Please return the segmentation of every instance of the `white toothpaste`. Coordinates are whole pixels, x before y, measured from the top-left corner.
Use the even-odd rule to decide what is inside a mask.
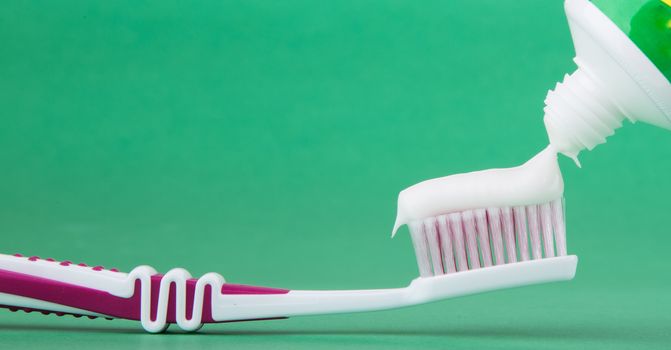
[[[393,237],[400,226],[417,220],[449,213],[472,209],[537,204],[551,201],[563,196],[563,181],[557,159],[557,152],[549,146],[525,163],[517,167],[485,170],[453,175],[429,180],[414,185],[400,192],[398,199],[397,215],[392,234]]]

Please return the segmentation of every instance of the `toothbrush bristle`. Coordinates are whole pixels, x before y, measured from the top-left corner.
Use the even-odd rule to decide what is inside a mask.
[[[411,222],[409,227],[421,277],[426,277],[447,274],[497,265],[567,255],[563,199],[559,198],[553,201],[534,205],[507,207],[496,207],[455,212]]]

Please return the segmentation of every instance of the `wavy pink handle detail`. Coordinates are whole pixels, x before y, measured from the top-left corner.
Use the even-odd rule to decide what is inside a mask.
[[[104,291],[75,285],[45,278],[0,269],[0,292],[44,301],[80,309],[112,317],[139,321],[141,308],[140,303],[141,286],[139,280],[135,282],[134,294],[129,298],[118,297]],[[220,294],[286,294],[290,290],[225,283],[222,286]],[[152,321],[156,316],[160,283],[163,276],[159,274],[151,276],[151,299]],[[206,285],[203,303],[202,323],[215,323],[211,311],[211,287]],[[193,307],[194,295],[197,279],[188,279],[186,285],[186,308],[187,318],[191,318]],[[170,289],[167,316],[167,323],[175,323],[175,288],[173,284]],[[1,305],[0,307],[13,307]]]

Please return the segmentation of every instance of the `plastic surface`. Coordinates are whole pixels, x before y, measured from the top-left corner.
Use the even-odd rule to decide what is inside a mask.
[[[607,16],[636,44],[667,78],[671,80],[671,24],[671,1],[667,0],[591,0],[595,5]]]
[[[217,274],[208,274],[194,281],[184,269],[174,269],[161,277],[151,267],[141,266],[128,273],[108,271],[95,271],[88,267],[73,265],[65,266],[53,261],[4,255],[0,255],[0,305],[86,315],[139,319],[146,330],[154,333],[163,331],[172,322],[184,330],[193,331],[199,329],[203,322],[221,322],[257,319],[280,318],[289,316],[368,311],[402,307],[470,294],[531,284],[573,279],[578,257],[571,256],[516,263],[434,277],[416,279],[406,288],[374,290],[334,291],[296,291],[240,286],[227,289],[224,278]]]
[[[638,120],[668,129],[671,128],[671,85],[667,79],[646,55],[605,15],[593,4],[586,0],[566,0],[565,7],[576,51],[575,61],[578,66],[576,72],[568,76],[547,95],[544,121],[551,144],[560,152],[577,160],[578,153],[584,149],[590,150],[601,143],[619,127],[625,118],[633,122]]]

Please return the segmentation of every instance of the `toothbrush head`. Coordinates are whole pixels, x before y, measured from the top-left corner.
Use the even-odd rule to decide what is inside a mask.
[[[567,256],[563,190],[563,182],[557,162],[556,151],[549,146],[523,165],[514,168],[494,169],[450,176],[426,181],[404,190],[399,197],[399,208],[393,234],[404,224],[408,225],[414,248],[421,277],[437,276],[507,264]]]

